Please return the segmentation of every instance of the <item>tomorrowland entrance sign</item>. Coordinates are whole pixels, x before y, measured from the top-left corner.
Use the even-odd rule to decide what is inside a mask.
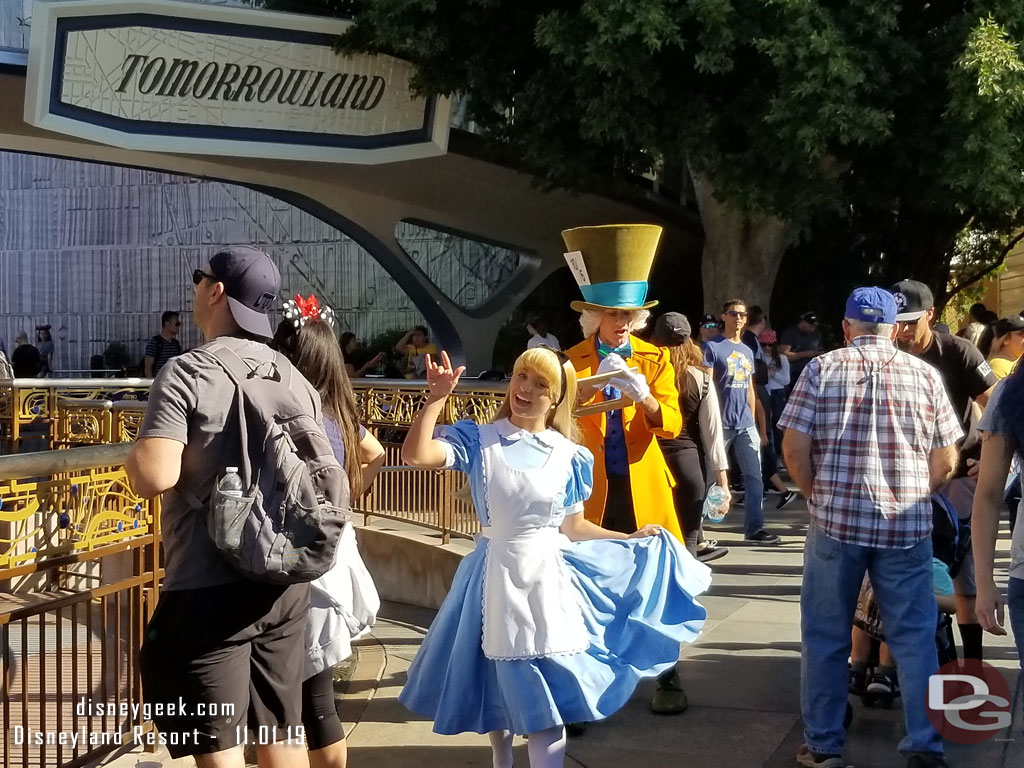
[[[446,152],[451,107],[447,98],[414,96],[409,85],[415,68],[408,62],[384,55],[338,56],[331,46],[350,23],[331,19],[159,0],[36,0],[32,11],[25,121],[41,128],[130,149],[333,162],[378,163],[434,156]]]

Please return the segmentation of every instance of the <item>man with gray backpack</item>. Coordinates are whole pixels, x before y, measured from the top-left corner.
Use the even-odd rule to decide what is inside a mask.
[[[309,603],[309,582],[331,568],[349,505],[348,477],[337,462],[321,424],[320,398],[314,388],[265,342],[272,334],[268,316],[280,289],[280,274],[268,255],[252,247],[233,246],[216,253],[204,268],[193,271],[193,319],[207,343],[169,361],[152,390],[143,426],[126,466],[133,489],[143,498],[163,494],[162,513],[165,576],[155,613],[147,628],[140,658],[144,697],[161,715],[153,717],[173,758],[193,755],[199,768],[243,768],[243,743],[256,743],[260,766],[306,766],[301,726],[301,687],[304,653],[304,622]]]

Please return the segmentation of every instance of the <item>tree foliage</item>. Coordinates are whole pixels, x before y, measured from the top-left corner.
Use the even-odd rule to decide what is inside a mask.
[[[966,228],[1003,232],[1021,224],[1024,195],[1024,66],[1018,45],[1024,34],[1024,4],[1017,0],[938,0],[902,3],[885,0],[273,0],[274,7],[352,17],[357,23],[341,43],[345,49],[390,53],[413,61],[419,67],[415,87],[424,92],[465,94],[470,115],[485,132],[510,145],[525,168],[548,183],[569,187],[605,187],[662,163],[675,164],[712,179],[716,198],[751,216],[776,216],[807,237],[835,243],[837,231],[846,233],[835,256],[856,260],[878,280],[913,275],[945,287],[957,235]]]

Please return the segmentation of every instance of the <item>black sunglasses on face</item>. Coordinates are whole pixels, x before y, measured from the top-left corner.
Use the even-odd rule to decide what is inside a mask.
[[[198,286],[204,278],[208,279],[214,282],[220,282],[219,278],[200,269],[195,269],[192,274],[192,280],[194,285]]]
[[[724,313],[733,317],[748,317],[748,313],[745,311],[741,311],[731,310]]]

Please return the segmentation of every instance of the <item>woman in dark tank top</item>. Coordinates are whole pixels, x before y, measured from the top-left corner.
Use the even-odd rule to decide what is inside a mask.
[[[703,560],[715,559],[728,551],[713,544],[698,552],[704,498],[707,490],[708,462],[717,482],[726,493],[727,505],[730,500],[727,475],[728,465],[725,452],[717,393],[709,370],[703,366],[702,350],[690,339],[690,327],[685,317],[676,313],[668,313],[657,319],[652,342],[668,349],[675,372],[681,410],[684,418],[684,428],[677,438],[659,438],[659,444],[675,480],[674,498],[676,509],[689,551]]]

